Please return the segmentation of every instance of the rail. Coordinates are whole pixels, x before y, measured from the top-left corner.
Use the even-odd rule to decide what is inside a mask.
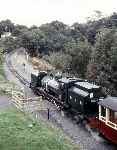
[[[9,57],[6,58],[6,63],[10,71],[18,78],[21,83],[29,87],[30,84],[28,80],[27,80],[23,77],[16,71],[12,65],[10,58],[11,53],[10,55],[9,53]]]

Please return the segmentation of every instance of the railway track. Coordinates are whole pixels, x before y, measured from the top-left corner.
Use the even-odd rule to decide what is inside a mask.
[[[28,87],[29,87],[30,83],[30,82],[18,73],[14,68],[12,64],[11,59],[10,59],[12,54],[8,54],[10,55],[6,56],[6,63],[9,69],[16,78],[24,85]]]

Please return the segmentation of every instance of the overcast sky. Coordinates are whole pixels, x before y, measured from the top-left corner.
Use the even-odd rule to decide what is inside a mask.
[[[70,25],[74,23],[75,22],[82,22],[86,21],[86,18],[91,16],[95,10],[103,11],[102,12],[107,15],[112,14],[112,12],[117,12],[117,0],[0,0],[0,20],[9,19],[15,23],[18,24],[22,24],[30,26],[35,24],[36,25],[38,26],[45,23],[50,22],[54,20],[58,20]]]

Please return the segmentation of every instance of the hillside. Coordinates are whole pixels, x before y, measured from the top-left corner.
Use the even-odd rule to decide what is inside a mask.
[[[4,52],[8,52],[19,47],[24,47],[29,55],[35,57],[41,58],[47,61],[58,70],[60,70],[63,72],[68,72],[76,76],[89,79],[91,81],[95,82],[100,85],[104,87],[105,92],[114,96],[117,96],[117,76],[116,78],[117,72],[117,66],[116,68],[117,60],[117,37],[116,39],[117,33],[117,13],[113,13],[110,17],[100,18],[97,20],[88,20],[88,22],[84,24],[74,23],[71,27],[63,23],[58,21],[54,21],[50,23],[44,24],[39,27],[33,26],[29,28],[25,26],[21,25],[14,25],[10,20],[2,21],[0,23],[0,31],[1,35],[7,32],[11,32],[11,36],[5,37],[6,38],[1,37],[0,44],[4,48]]]

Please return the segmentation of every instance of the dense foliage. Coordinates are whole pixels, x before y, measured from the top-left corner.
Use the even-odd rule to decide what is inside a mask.
[[[25,26],[21,25],[14,25],[10,20],[2,21],[0,23],[0,30],[1,36],[5,32],[11,32],[11,36],[1,40],[1,45],[3,45],[5,51],[9,51],[18,47],[24,47],[31,56],[43,57],[45,59],[54,66],[58,69],[64,72],[69,72],[76,75],[80,77],[87,78],[92,81],[94,81],[100,84],[105,87],[108,93],[113,95],[117,95],[117,66],[116,68],[117,60],[117,14],[113,13],[110,17],[107,17],[96,20],[90,20],[84,24],[75,23],[71,26],[66,25],[63,23],[58,21],[54,21],[50,23],[44,24],[39,27],[33,26],[29,28]]]

